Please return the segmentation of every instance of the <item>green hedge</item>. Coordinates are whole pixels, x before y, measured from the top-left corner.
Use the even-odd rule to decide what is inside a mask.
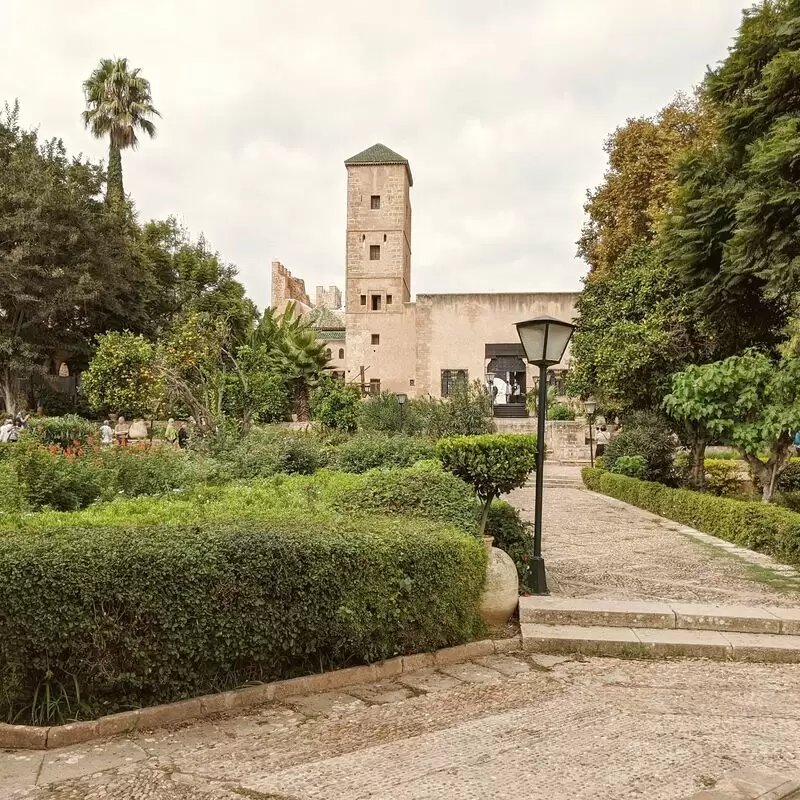
[[[486,570],[482,543],[451,527],[406,519],[351,519],[336,523],[298,522],[288,516],[266,522],[213,522],[195,526],[68,528],[37,533],[11,532],[0,535],[0,719],[39,723],[94,716],[133,707],[171,701],[240,685],[248,680],[269,680],[455,644],[481,631],[477,610]]]
[[[345,472],[360,473],[379,468],[409,467],[419,461],[431,459],[435,457],[435,443],[432,439],[400,435],[392,436],[356,436],[337,447],[332,454],[330,462],[331,467]]]
[[[634,479],[597,469],[585,468],[583,472],[584,483],[589,489],[602,493],[718,537],[769,555],[784,563],[800,566],[800,515],[786,509],[755,502],[749,502],[719,497],[686,489],[673,489],[660,484]]]

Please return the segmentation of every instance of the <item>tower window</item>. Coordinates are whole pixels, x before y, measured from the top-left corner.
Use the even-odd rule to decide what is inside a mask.
[[[344,359],[345,355],[345,352],[343,348],[340,348],[338,352],[338,358],[340,359]]]
[[[374,345],[379,345],[380,343],[380,335],[378,334],[372,334],[371,337],[371,344]]]
[[[414,380],[413,378],[409,380],[409,385],[410,387],[414,387],[415,385],[415,378]]]
[[[365,306],[367,301],[367,296],[363,294],[361,295],[360,296],[360,305]]]
[[[376,210],[380,209],[380,195],[371,195],[371,209]]]
[[[370,245],[370,260],[380,260],[380,245]]]
[[[383,237],[384,244],[385,243],[387,242],[387,234],[384,234]]]
[[[391,304],[392,304],[392,296],[391,294],[387,294],[386,297],[386,304],[387,306]]]
[[[381,382],[379,378],[371,378],[369,382],[369,393],[373,395],[380,395],[381,387]]]
[[[371,295],[371,311],[381,311],[381,295]]]

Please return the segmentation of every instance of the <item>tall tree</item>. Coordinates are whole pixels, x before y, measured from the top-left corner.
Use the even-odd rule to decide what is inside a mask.
[[[18,106],[7,108],[0,115],[0,327],[0,386],[7,409],[14,409],[22,394],[23,382],[36,371],[44,368],[48,355],[55,350],[69,351],[78,362],[88,357],[95,334],[121,325],[126,317],[136,319],[137,307],[131,298],[136,276],[130,274],[123,237],[98,198],[105,175],[101,167],[83,159],[69,158],[60,140],[39,142],[36,132],[21,129]]]
[[[138,144],[138,133],[142,132],[153,138],[157,131],[152,119],[160,115],[152,103],[150,83],[140,75],[140,68],[130,69],[126,58],[114,59],[103,59],[83,85],[87,106],[83,114],[84,123],[96,138],[109,138],[109,155],[106,200],[112,208],[121,213],[125,206],[121,154],[122,149],[136,148]]]
[[[588,193],[584,209],[587,215],[578,244],[578,254],[587,261],[592,272],[607,272],[631,246],[652,241],[656,238],[660,221],[675,184],[675,165],[679,156],[688,149],[713,140],[715,127],[714,116],[708,104],[680,94],[654,117],[631,118],[607,139],[604,148],[608,156],[608,166],[602,184]]]

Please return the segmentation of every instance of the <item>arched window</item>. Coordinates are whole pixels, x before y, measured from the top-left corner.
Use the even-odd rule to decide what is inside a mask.
[[[344,349],[342,348],[340,348],[338,354],[338,358],[340,359],[344,359],[345,355],[344,354]]]
[[[326,348],[325,353],[327,359],[330,359],[331,357],[331,350],[330,348]]]

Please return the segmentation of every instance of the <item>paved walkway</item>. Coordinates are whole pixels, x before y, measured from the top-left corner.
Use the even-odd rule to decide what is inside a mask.
[[[351,688],[344,694],[298,698],[225,719],[44,753],[0,752],[0,797],[4,800],[236,800],[452,800],[488,799],[577,800],[642,798],[676,800],[713,783],[727,773],[756,764],[783,771],[800,768],[800,670],[797,666],[699,661],[649,662],[597,659],[569,661],[546,656],[504,656],[411,675],[383,685]],[[577,488],[550,489],[546,497],[545,553],[554,589],[574,596],[787,604],[798,599],[750,579],[747,567],[737,559],[697,543],[636,510],[621,507]],[[523,508],[532,508],[532,490],[522,489],[513,499]]]
[[[709,546],[679,532],[680,526],[618,501],[577,488],[546,488],[544,492],[543,549],[552,594],[601,599],[673,600],[728,605],[800,605],[800,581],[788,578],[785,574],[749,564],[722,547]],[[533,520],[535,492],[531,485],[513,493],[509,498],[529,520]],[[573,478],[580,475],[580,468],[547,464],[545,473],[546,481]],[[769,559],[762,557],[758,561],[769,563]]]

